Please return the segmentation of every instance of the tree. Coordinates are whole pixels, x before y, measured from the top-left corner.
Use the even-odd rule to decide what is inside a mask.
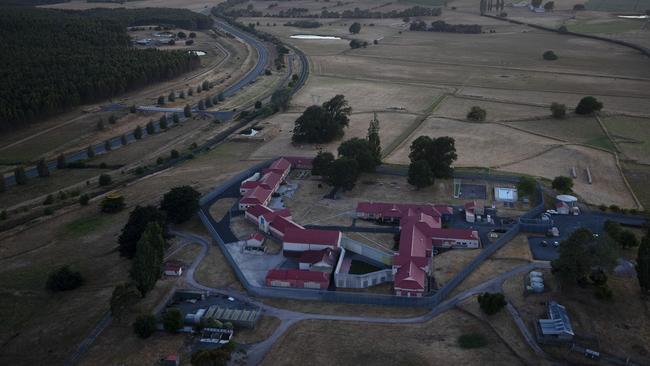
[[[619,235],[618,238],[618,243],[622,248],[626,248],[635,247],[639,246],[639,242],[636,236],[632,231],[628,230],[622,230]]]
[[[107,151],[107,152],[112,150],[112,146],[110,138],[109,140],[104,141],[104,150]]]
[[[425,160],[429,165],[435,178],[447,178],[452,176],[454,170],[451,166],[457,158],[455,146],[455,141],[452,137],[445,136],[433,139],[427,136],[420,136],[411,143],[409,157],[412,163],[419,160]]]
[[[174,102],[176,98],[175,92],[172,89],[169,94],[167,98],[169,102]]]
[[[543,59],[549,61],[553,61],[558,59],[558,56],[552,50],[548,50],[543,53]]]
[[[139,302],[142,297],[141,292],[137,288],[134,283],[128,282],[130,283],[123,283],[116,286],[113,291],[110,301],[110,307],[111,315],[119,319],[137,303]]]
[[[54,202],[54,198],[52,194],[48,194],[46,198],[43,202],[43,205],[50,205]]]
[[[44,159],[40,159],[37,164],[37,172],[39,177],[49,177],[50,175],[49,167],[45,160]],[[0,177],[0,178],[4,180],[4,177]]]
[[[179,329],[183,327],[183,317],[182,313],[179,309],[175,308],[171,308],[166,311],[162,316],[162,320],[164,329],[169,332],[174,333],[178,331]]]
[[[344,157],[356,160],[360,171],[365,172],[373,172],[379,163],[373,155],[372,148],[367,140],[356,137],[343,142],[338,148],[338,154],[340,157]]]
[[[566,105],[554,102],[553,102],[550,107],[552,114],[553,117],[557,119],[561,119],[565,117],[566,115]]]
[[[637,260],[636,269],[638,281],[640,286],[642,290],[646,294],[650,292],[650,235],[646,235],[642,240],[637,253]]]
[[[535,8],[539,8],[541,6],[542,2],[542,0],[532,0],[531,3],[531,5]]]
[[[14,173],[15,181],[17,185],[25,185],[27,182],[27,177],[24,168],[25,167],[19,166],[14,169]]]
[[[75,289],[83,285],[84,281],[83,277],[80,272],[71,270],[69,266],[66,265],[58,268],[50,273],[48,276],[46,284],[46,288],[52,292],[67,291]]]
[[[600,111],[603,107],[603,103],[598,100],[592,96],[582,97],[575,109],[576,114],[584,115],[591,114],[597,111]]]
[[[262,106],[262,102],[258,100],[258,101],[255,102],[254,107],[256,109],[260,109]]]
[[[153,124],[153,121],[149,121],[146,125],[145,128],[148,135],[153,135],[155,132],[155,128]]]
[[[360,32],[361,28],[361,24],[357,22],[353,22],[349,28],[349,32],[353,34],[357,34]]]
[[[219,102],[224,101],[225,99],[225,97],[223,93],[219,93],[217,96]]]
[[[185,33],[181,31],[177,33],[177,37],[181,39],[183,39],[187,38],[187,37],[186,33]]]
[[[621,225],[617,222],[609,220],[606,220],[604,224],[604,230],[607,235],[613,239],[613,240],[618,241],[620,233],[621,233],[622,229]]]
[[[174,124],[178,124],[180,122],[180,118],[178,114],[177,113],[173,113],[172,116],[172,120]]]
[[[194,366],[223,366],[227,365],[231,357],[232,347],[227,346],[234,343],[230,342],[223,347],[214,349],[200,349],[191,354],[191,364]]]
[[[174,149],[173,148],[170,152],[170,158],[172,159],[176,159],[180,156],[178,151]]]
[[[103,131],[105,127],[104,124],[103,119],[100,118],[97,122],[96,127],[98,131]]]
[[[570,177],[562,176],[558,176],[553,179],[552,184],[552,188],[561,193],[571,193],[574,182],[573,184],[573,179]]]
[[[185,99],[185,91],[181,90],[179,93],[179,98],[184,99]]]
[[[189,38],[196,38],[196,33],[194,32],[190,32],[189,34]]]
[[[159,96],[157,100],[157,104],[159,105],[163,105],[165,104],[165,100],[164,96]]]
[[[326,176],[331,166],[335,159],[333,153],[320,151],[317,155],[313,160],[312,165],[312,175],[319,176]]]
[[[192,115],[192,111],[190,106],[188,105],[190,104],[186,104],[186,106],[184,108],[184,115],[186,118],[190,118]]]
[[[193,96],[194,91],[192,87],[189,87],[188,90],[187,94],[189,95],[187,96]]]
[[[588,248],[589,243],[593,241],[593,236],[590,230],[584,229],[578,229],[571,234],[566,240],[562,241],[559,250],[559,257],[551,262],[553,272],[562,280],[568,282],[574,282],[583,281],[591,271],[593,261]]]
[[[117,122],[117,117],[113,114],[111,114],[108,119],[109,124],[116,124]]]
[[[507,305],[504,295],[501,293],[490,293],[486,292],[478,295],[478,300],[480,307],[484,313],[488,315],[492,315],[498,313],[503,307]]]
[[[164,115],[160,117],[159,122],[159,127],[161,130],[165,130],[168,128],[167,119],[166,115]]]
[[[204,104],[206,108],[211,108],[213,106],[212,99],[212,98],[208,96],[204,100]]]
[[[98,182],[100,186],[107,186],[111,184],[112,183],[112,179],[111,176],[105,173],[104,173],[99,176]]]
[[[86,154],[88,158],[91,158],[95,156],[95,151],[93,147],[89,145],[86,150]]]
[[[133,134],[135,139],[138,140],[140,140],[141,139],[143,134],[142,127],[138,125],[134,130]]]
[[[164,195],[160,205],[161,210],[166,212],[168,220],[177,224],[183,223],[193,216],[199,210],[199,203],[200,193],[191,187],[189,186],[173,187],[169,192]]]
[[[135,104],[131,105],[129,108],[129,112],[133,114],[135,114],[137,111],[137,106],[136,108]]]
[[[202,90],[205,91],[209,90],[210,86],[210,85],[209,81],[205,80],[204,80],[201,85]]]
[[[517,185],[517,189],[521,196],[526,196],[530,197],[534,194],[537,188],[537,182],[534,178],[526,176],[521,176]]]
[[[353,49],[357,49],[362,47],[367,46],[367,42],[357,39],[352,39],[349,43],[350,48]]]
[[[470,110],[467,115],[467,119],[471,121],[475,121],[479,122],[484,121],[486,117],[486,113],[485,109],[482,108],[477,106],[473,106]]]
[[[277,110],[281,111],[285,111],[288,109],[291,96],[291,89],[287,88],[281,88],[283,89],[276,90],[271,96],[270,102]]]
[[[374,158],[377,165],[381,164],[381,143],[379,133],[379,122],[377,118],[377,114],[374,112],[374,116],[369,125],[367,136],[367,138],[371,153]]]
[[[430,167],[426,160],[420,160],[413,162],[409,165],[408,176],[408,183],[420,189],[433,184],[434,182],[434,177]]]
[[[67,167],[67,163],[66,158],[63,154],[59,154],[57,158],[57,165],[56,163],[57,169],[64,169]]]
[[[141,338],[145,339],[151,336],[156,330],[156,319],[154,315],[150,314],[140,314],[136,319],[133,324],[133,328],[135,333]]]
[[[359,167],[356,160],[344,157],[342,157],[332,162],[331,167],[327,173],[326,179],[327,183],[337,188],[348,190],[353,189],[359,176]]]
[[[198,85],[196,89],[197,94],[201,93],[202,92],[202,88],[201,85]],[[188,42],[190,41],[186,41],[186,45],[187,43]],[[193,42],[192,40],[191,42]]]
[[[165,236],[167,232],[166,215],[164,212],[153,206],[136,206],[131,212],[128,220],[122,229],[120,236],[118,239],[120,255],[129,258],[133,258],[136,253],[136,246],[147,226],[151,223],[155,223],[159,225]]]
[[[80,205],[84,206],[88,205],[89,201],[90,198],[88,194],[83,194],[79,196],[79,201]]]
[[[573,6],[573,10],[576,11],[580,11],[585,10],[585,5],[583,4],[576,4]]]
[[[544,9],[547,11],[553,11],[554,7],[554,1],[549,1],[544,4]]]
[[[311,106],[306,109],[300,117],[296,120],[292,138],[294,142],[324,143],[342,137],[344,133],[343,129],[349,125],[349,116],[352,110],[348,103],[343,95],[337,95],[320,106]]]
[[[163,238],[161,226],[154,222],[150,222],[147,226],[136,246],[136,253],[133,262],[132,269],[130,274],[140,292],[145,296],[155,285],[156,281],[160,278],[165,246],[165,242]]]
[[[4,175],[5,174],[0,174],[0,193],[6,191],[6,181]]]

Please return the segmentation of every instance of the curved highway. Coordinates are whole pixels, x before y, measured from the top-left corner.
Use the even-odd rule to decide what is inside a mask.
[[[258,54],[258,59],[256,65],[239,80],[221,92],[226,97],[230,97],[252,82],[265,71],[269,60],[269,54],[263,42],[244,31],[230,25],[222,20],[215,18],[215,28],[219,29],[235,36],[252,46]],[[307,60],[303,53],[294,49],[302,63],[301,73],[297,82],[292,91],[295,93],[304,83],[307,77],[308,69]],[[185,119],[182,115],[183,110],[178,108],[165,108],[153,106],[141,106],[136,109],[141,111],[181,113],[181,120]],[[89,158],[86,149],[64,155],[67,163],[84,160]],[[217,111],[215,112],[206,112],[222,120],[230,120],[233,116],[235,112],[227,111]],[[122,146],[121,136],[117,136],[107,140],[111,150],[119,148]],[[90,145],[96,156],[108,152],[104,144]],[[223,141],[229,134],[233,133],[235,129],[228,129],[226,134],[220,134],[209,142],[213,144]],[[37,168],[33,166],[25,169],[27,178],[33,178],[38,177]],[[11,174],[4,177],[7,188],[16,184],[15,175]],[[136,140],[133,132],[129,132],[125,136],[128,144]],[[54,160],[47,163],[50,171],[57,169],[57,162]],[[154,121],[155,133],[160,130],[158,122]],[[143,138],[147,136],[147,131],[143,129],[142,134]],[[194,105],[192,110],[197,111],[197,105]],[[174,123],[170,121],[167,124],[171,125]]]

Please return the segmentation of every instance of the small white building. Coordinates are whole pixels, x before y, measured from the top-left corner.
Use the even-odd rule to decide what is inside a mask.
[[[518,199],[518,192],[516,188],[512,187],[506,187],[494,186],[494,193],[495,201],[502,202],[516,202]]]

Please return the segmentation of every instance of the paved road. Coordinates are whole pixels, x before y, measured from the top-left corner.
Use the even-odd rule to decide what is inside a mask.
[[[463,291],[439,304],[428,312],[420,316],[402,318],[355,316],[345,316],[326,314],[303,313],[274,307],[254,298],[243,292],[230,289],[214,288],[200,284],[195,279],[195,270],[208,252],[213,249],[206,238],[194,234],[174,231],[171,233],[178,237],[198,243],[203,248],[186,271],[186,282],[193,288],[234,297],[240,300],[259,306],[265,315],[275,316],[281,320],[281,324],[270,337],[263,341],[252,345],[247,352],[249,365],[256,365],[260,363],[276,341],[283,335],[290,326],[302,320],[325,320],[398,324],[409,324],[426,322],[440,314],[453,308],[460,302],[472,296],[488,291],[499,291],[503,282],[510,277],[536,269],[546,269],[551,267],[548,262],[534,262],[516,267],[472,288]]]

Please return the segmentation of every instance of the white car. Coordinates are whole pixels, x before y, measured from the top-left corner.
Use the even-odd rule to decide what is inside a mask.
[[[557,214],[559,213],[555,210],[550,209],[546,211],[548,214],[553,214],[551,215]]]
[[[231,301],[232,302],[236,300],[232,297],[228,297],[228,299],[227,297],[228,301]]]
[[[554,241],[553,244],[554,248],[555,246],[556,248],[560,246],[560,243],[558,241]]]

